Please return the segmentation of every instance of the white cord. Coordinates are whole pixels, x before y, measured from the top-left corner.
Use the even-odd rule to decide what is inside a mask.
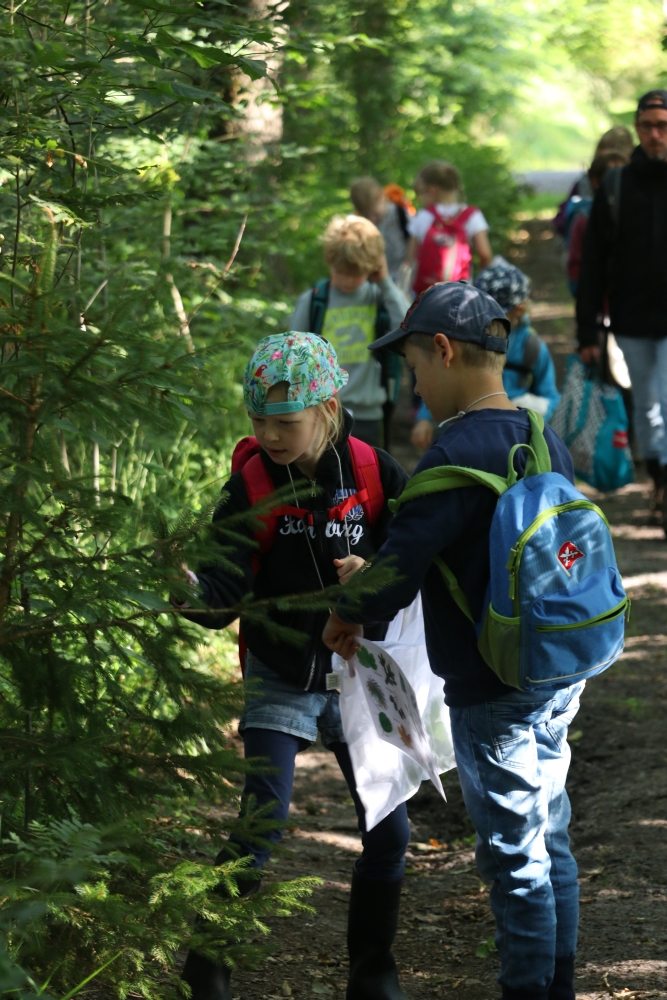
[[[507,396],[507,393],[503,391],[498,391],[493,393],[483,396],[475,400],[464,410],[459,411],[456,415],[441,422],[438,426],[440,428],[451,422],[462,418],[470,409],[474,405],[479,402],[491,397],[501,395]]]
[[[320,572],[318,564],[313,551],[309,535],[307,523],[304,522],[304,533],[315,569],[317,574],[321,589],[325,589]],[[298,507],[299,503],[295,488],[291,471],[289,464],[288,463],[287,468],[294,495],[295,503]]]
[[[340,457],[335,445],[331,445],[338,460],[339,473],[341,486],[341,494],[342,502],[345,498],[344,496],[345,492],[343,481],[342,466]],[[347,521],[347,514],[344,515],[343,524],[347,547],[348,556],[351,555],[348,526]]]

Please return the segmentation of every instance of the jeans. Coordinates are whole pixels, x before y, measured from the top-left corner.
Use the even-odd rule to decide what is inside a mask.
[[[577,711],[583,682],[554,693],[517,691],[493,701],[464,708],[450,708],[453,742],[465,804],[476,830],[476,858],[481,877],[491,882],[490,902],[497,923],[496,943],[502,963],[499,979],[505,1000],[544,1000],[553,978],[555,959],[572,956],[576,949],[578,918],[577,865],[570,851],[568,829],[571,812],[565,784],[570,759],[567,730]]]
[[[638,338],[616,335],[617,342],[623,353],[628,369],[632,386],[635,431],[641,456],[645,459],[658,459],[662,465],[667,465],[667,368],[667,337],[659,339]]]
[[[296,754],[307,747],[316,738],[319,727],[325,747],[334,753],[354,803],[362,839],[362,853],[354,865],[358,874],[377,881],[393,882],[401,879],[404,873],[406,852],[411,836],[406,806],[404,802],[370,831],[366,831],[364,807],[357,792],[350,755],[343,736],[337,693],[305,692],[283,681],[249,652],[246,659],[246,680],[261,678],[261,688],[249,701],[239,727],[244,739],[245,757],[268,757],[273,773],[247,774],[240,813],[243,818],[250,796],[254,797],[256,807],[275,802],[275,808],[269,811],[268,818],[284,823],[287,819],[292,792]],[[230,838],[240,855],[254,855],[254,867],[262,867],[283,836],[283,828],[262,833],[263,844],[237,835]],[[229,851],[223,848],[216,862],[220,863],[229,858]],[[316,791],[318,778],[315,772],[312,779]]]

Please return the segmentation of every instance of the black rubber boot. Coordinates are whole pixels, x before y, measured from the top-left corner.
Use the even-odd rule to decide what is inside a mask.
[[[232,1000],[231,983],[231,969],[225,965],[217,965],[209,959],[193,950],[189,950],[180,978],[191,987],[192,995],[192,1000]],[[237,883],[241,897],[252,895],[259,890],[260,880],[237,879]]]
[[[575,960],[575,955],[565,957],[556,957],[554,977],[548,992],[548,1000],[575,1000],[574,978]]]
[[[400,986],[396,963],[391,950],[397,928],[402,880],[387,883],[367,879],[353,871],[348,920],[348,946],[350,969],[346,996],[348,1000],[408,1000]]]

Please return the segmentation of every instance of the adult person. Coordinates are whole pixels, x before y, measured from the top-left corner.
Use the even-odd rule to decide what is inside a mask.
[[[667,91],[655,89],[640,98],[636,112],[635,127],[639,142],[626,166],[609,173],[595,196],[583,244],[577,299],[577,333],[580,357],[586,364],[600,359],[601,319],[608,305],[610,326],[624,355],[632,383],[635,431],[640,452],[653,483],[652,507],[660,513],[667,534],[667,505],[664,488],[667,477],[667,302],[664,291],[667,271]]]

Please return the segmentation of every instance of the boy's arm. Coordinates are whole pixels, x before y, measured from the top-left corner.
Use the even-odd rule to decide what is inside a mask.
[[[299,332],[310,332],[310,313],[312,294],[312,289],[309,289],[299,297],[291,317],[289,330]]]
[[[388,314],[392,328],[398,327],[402,321],[410,305],[405,295],[398,287],[388,274],[386,264],[376,275],[371,275],[369,280],[377,282],[379,294]]]
[[[417,237],[411,235],[408,240],[406,250],[405,263],[411,266],[415,261],[419,244]]]

